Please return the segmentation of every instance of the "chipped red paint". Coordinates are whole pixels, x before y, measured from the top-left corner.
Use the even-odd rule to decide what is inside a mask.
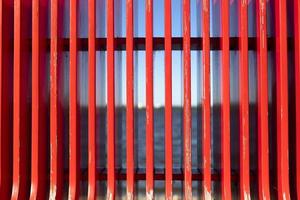
[[[202,13],[202,19],[203,27],[202,31],[203,39],[203,54],[202,65],[203,87],[202,118],[203,128],[202,126],[203,156],[203,177],[204,175],[203,182],[203,195],[205,200],[209,200],[212,198],[211,195],[211,118],[211,114],[210,85],[210,0],[203,0]]]
[[[182,37],[172,37],[172,0],[164,0],[164,37],[153,37],[154,27],[153,16],[154,0],[145,0],[145,37],[135,37],[134,24],[134,0],[126,0],[126,37],[115,38],[114,0],[106,0],[106,38],[96,38],[96,30],[104,27],[96,27],[97,0],[87,0],[87,28],[88,38],[81,38],[79,18],[81,10],[79,0],[1,0],[0,5],[0,199],[62,199],[67,195],[69,199],[85,198],[80,192],[80,184],[84,181],[88,183],[87,199],[97,199],[97,181],[104,181],[107,185],[106,199],[115,199],[117,192],[116,181],[126,181],[127,187],[126,199],[131,200],[136,198],[136,181],[146,181],[145,199],[155,199],[155,181],[164,181],[165,199],[173,199],[173,181],[183,181],[183,199],[192,199],[192,186],[197,182],[202,181],[202,189],[200,194],[203,199],[213,199],[212,182],[221,181],[221,198],[228,200],[232,198],[231,186],[233,182],[239,185],[239,199],[251,199],[250,188],[253,179],[258,182],[258,199],[271,199],[269,177],[269,158],[276,159],[277,199],[290,199],[300,195],[300,92],[300,4],[298,0],[294,0],[294,37],[288,38],[288,17],[286,0],[275,0],[274,25],[267,22],[267,0],[256,0],[256,37],[248,37],[248,7],[252,0],[238,0],[238,37],[230,37],[230,6],[236,0],[213,0],[211,5],[209,0],[203,0],[201,9],[202,37],[191,37],[191,0],[182,0]],[[137,170],[135,154],[134,56],[135,49],[145,51],[146,76],[146,122],[145,126],[146,154],[146,168],[145,172]],[[165,170],[159,172],[155,171],[154,154],[154,92],[153,55],[155,50],[164,51],[165,103],[164,117],[165,139]],[[126,50],[126,170],[117,170],[116,166],[115,121],[115,51]],[[172,82],[172,50],[183,51],[183,104],[182,129],[183,171],[173,171],[173,147]],[[97,134],[96,75],[96,51],[107,51],[107,164],[106,169],[97,168]],[[192,150],[191,61],[192,50],[202,51],[202,62],[198,64],[202,72],[203,96],[201,108],[202,129],[199,133],[202,141],[202,165],[197,172],[192,170]],[[216,50],[221,50],[220,70],[221,108],[221,150],[221,172],[212,171],[212,153],[216,147],[212,146],[211,107],[211,53]],[[230,131],[230,108],[233,104],[230,99],[230,51],[237,51],[239,55],[239,149],[239,173],[233,172],[231,166]],[[80,169],[80,117],[78,51],[88,51],[88,171]],[[257,61],[257,173],[250,173],[250,142],[251,138],[249,108],[250,103],[249,96],[251,83],[249,79],[249,51],[257,51]],[[269,144],[268,93],[268,51],[275,52],[276,66],[270,69],[276,74],[275,84],[276,88],[276,152],[269,153]],[[64,112],[64,71],[62,64],[63,52],[68,52],[70,66],[66,71],[69,75],[69,113]],[[221,35],[217,37],[210,37],[211,15],[210,9],[220,2],[220,25]],[[289,119],[294,116],[289,114],[288,96],[295,97],[295,119],[291,120],[296,131],[289,130]],[[288,50],[294,51],[295,64],[293,80],[288,78],[288,66],[292,63],[288,59]],[[68,167],[64,170],[64,128],[68,128]],[[275,26],[276,37],[267,37],[267,25]],[[295,173],[296,186],[290,188],[290,178]],[[63,115],[69,115],[69,126],[63,124]],[[296,158],[295,167],[289,166],[289,157]],[[69,11],[69,24],[60,19]],[[68,194],[63,195],[65,180],[68,185]],[[295,91],[289,91],[288,83],[295,85]],[[289,134],[295,134],[295,141],[289,142]],[[290,144],[295,145],[295,152],[291,152]],[[50,36],[47,35],[48,23],[50,23]],[[65,30],[70,36],[62,36]],[[50,62],[50,72],[48,67],[46,62]]]
[[[249,148],[250,144],[249,135],[249,90],[248,58],[248,7],[247,0],[240,0],[239,3],[239,35],[240,39],[239,44],[240,48],[239,57],[239,66],[240,64],[239,73],[239,84],[240,106],[239,104],[240,118],[239,122],[240,124],[240,133],[239,137],[240,143],[240,199],[246,200],[250,200],[250,177],[249,173],[250,173],[249,165],[250,161]]]
[[[277,141],[277,177],[278,195],[278,199],[290,199],[289,182],[289,177],[288,138],[288,73],[287,50],[287,25],[286,0],[275,0],[275,13],[276,45],[276,109]]]
[[[134,190],[135,173],[134,168],[134,160],[135,162],[134,155],[134,116],[134,77],[133,54],[133,36],[134,32],[133,13],[133,0],[126,0],[127,2],[126,7],[127,11],[126,24],[127,29],[126,42],[126,62],[127,66],[126,83],[126,92],[127,92],[126,96],[127,100],[126,109],[126,119],[127,125],[126,129],[127,145],[127,149],[126,147],[127,153],[126,155],[127,159],[127,200],[133,200],[135,195]]]

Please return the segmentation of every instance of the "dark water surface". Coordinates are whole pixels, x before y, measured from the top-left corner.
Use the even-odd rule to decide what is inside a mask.
[[[146,145],[145,136],[145,109],[135,109],[135,166],[137,171],[142,173],[145,172],[146,151],[145,150]],[[164,172],[165,151],[164,140],[164,108],[159,108],[154,110],[154,144],[155,172]],[[116,140],[115,144],[116,152],[116,169],[126,172],[126,108],[116,108]],[[202,143],[201,139],[202,133],[201,108],[192,108],[192,166],[193,172],[197,173],[201,172],[202,160]],[[211,155],[212,161],[211,166],[212,172],[217,174],[221,171],[220,163],[221,159],[220,142],[220,106],[213,106],[211,114],[211,141],[212,151]],[[182,152],[182,108],[173,108],[173,173],[181,173],[183,161]],[[106,170],[106,138],[106,128],[107,121],[105,108],[97,109],[97,168],[100,170]],[[238,106],[231,106],[231,164],[232,174],[238,175],[239,167],[239,111]],[[251,174],[255,174],[257,170],[257,112],[255,106],[250,106],[250,160]],[[88,166],[88,133],[87,108],[81,108],[80,116],[81,144],[81,169],[86,170]],[[122,199],[126,197],[126,181],[117,181],[117,199]],[[155,194],[157,199],[164,198],[164,181],[155,181]],[[181,181],[174,181],[174,199],[182,199],[182,192],[183,186]],[[137,181],[136,186],[137,195],[143,199],[145,192],[145,181]],[[198,197],[202,194],[201,181],[193,181],[193,196]],[[106,191],[106,181],[99,181],[98,193],[100,199],[104,198]],[[216,180],[213,184],[213,194],[216,199],[219,199],[220,189],[220,182]],[[232,188],[233,196],[238,197],[239,190],[238,181],[232,181]],[[257,191],[256,179],[254,175],[251,181],[251,193],[254,195]],[[65,167],[68,168],[68,144],[66,142],[65,149]],[[81,189],[83,195],[87,194],[87,182],[82,182]],[[65,127],[65,140],[68,141],[67,127]],[[64,120],[68,120],[67,116]]]

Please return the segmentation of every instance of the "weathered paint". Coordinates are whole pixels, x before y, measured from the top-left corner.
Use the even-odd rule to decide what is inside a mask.
[[[269,141],[268,136],[269,132],[268,123],[268,82],[264,80],[268,80],[268,73],[267,50],[267,23],[266,4],[266,0],[257,0],[256,4],[257,16],[256,20],[257,26],[257,63],[258,85],[257,83],[258,97],[257,103],[258,105],[258,191],[259,195],[258,196],[260,200],[265,199],[270,199],[269,168]]]

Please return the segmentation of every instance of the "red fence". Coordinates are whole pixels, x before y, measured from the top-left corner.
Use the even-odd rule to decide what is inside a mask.
[[[76,199],[80,198],[80,183],[84,180],[88,181],[87,199],[95,199],[97,195],[97,181],[107,179],[106,199],[116,199],[116,181],[125,180],[127,189],[127,199],[133,199],[135,195],[135,183],[139,180],[146,180],[145,195],[146,199],[153,199],[155,194],[155,180],[164,180],[165,199],[172,199],[174,180],[183,181],[183,199],[193,199],[192,186],[193,181],[202,182],[201,196],[205,199],[218,198],[226,199],[237,198],[231,193],[233,181],[239,182],[239,199],[251,199],[251,190],[257,191],[256,198],[269,200],[271,196],[276,196],[280,199],[295,199],[300,197],[300,19],[300,5],[298,0],[294,0],[293,37],[287,37],[287,5],[285,0],[274,0],[275,6],[275,37],[267,37],[267,1],[263,0],[256,0],[256,37],[248,37],[248,1],[242,0],[238,3],[238,17],[239,37],[230,37],[230,7],[229,0],[221,0],[220,15],[221,33],[220,37],[211,37],[210,32],[210,0],[203,0],[201,13],[202,37],[191,37],[190,10],[190,0],[182,0],[182,23],[183,37],[172,37],[172,0],[164,0],[164,38],[153,37],[153,0],[145,0],[146,30],[145,37],[134,37],[134,0],[126,0],[126,38],[115,38],[114,0],[106,0],[107,23],[107,38],[96,38],[96,0],[88,0],[88,38],[78,37],[78,14],[79,5],[76,0],[69,0],[69,24],[61,24],[63,0],[0,0],[0,199],[46,199],[62,199],[66,182],[68,183],[68,199]],[[137,172],[135,167],[134,104],[134,50],[145,50],[146,76],[146,121],[145,126],[146,154],[146,172]],[[165,142],[165,170],[160,173],[156,172],[154,162],[154,123],[153,50],[163,50],[165,54]],[[115,145],[115,51],[126,50],[126,172],[116,170]],[[172,50],[183,50],[183,154],[183,166],[182,173],[175,173],[173,166],[173,150],[178,147],[172,144]],[[202,155],[203,163],[200,171],[194,172],[192,168],[191,55],[191,50],[202,50],[201,70],[203,83],[202,120],[202,129],[200,133],[202,140]],[[97,168],[96,89],[96,54],[98,50],[107,51],[107,167],[104,171]],[[211,152],[214,147],[211,143],[211,92],[210,55],[212,50],[221,50],[221,173],[211,170]],[[80,143],[78,91],[78,51],[88,51],[88,172],[83,171],[80,166]],[[230,151],[230,115],[231,111],[230,90],[230,50],[239,50],[239,173],[232,173]],[[252,176],[250,168],[249,96],[249,67],[248,53],[251,49],[257,52],[257,170]],[[69,151],[69,168],[64,172],[63,125],[61,82],[63,78],[59,70],[62,51],[69,51]],[[274,69],[276,76],[276,104],[275,113],[276,152],[269,151],[269,135],[268,66],[268,51],[275,52],[276,62]],[[270,192],[269,159],[272,155],[276,160],[276,195]],[[293,91],[289,91],[288,62],[288,51],[294,53],[292,85]],[[213,194],[211,181],[221,181],[220,196]],[[63,26],[69,26],[70,34],[68,38],[62,36]],[[45,79],[46,69],[47,61],[51,62],[49,77]],[[50,21],[50,35],[48,37],[46,23]],[[250,184],[251,179],[257,180],[257,186]],[[50,60],[45,58],[50,52]]]

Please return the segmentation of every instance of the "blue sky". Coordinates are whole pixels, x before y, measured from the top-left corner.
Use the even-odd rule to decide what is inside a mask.
[[[137,51],[134,53],[135,81],[135,104],[140,107],[145,106],[145,51]],[[115,53],[116,105],[126,105],[126,51]],[[154,64],[154,106],[159,107],[164,105],[164,51],[155,51],[153,56]],[[202,55],[201,51],[191,51],[191,65],[192,105],[195,106],[201,102],[202,92],[201,68],[202,68],[201,59]],[[182,51],[173,51],[173,71],[172,75],[173,81],[173,106],[182,106],[183,87],[182,83],[183,79],[182,74]],[[106,105],[106,52],[97,52],[97,105]],[[220,51],[211,51],[211,90],[212,104],[220,104]],[[79,58],[78,62],[79,66],[80,102],[81,105],[87,105],[87,58],[88,52],[79,52]],[[134,0],[134,31],[135,37],[145,37],[145,0]],[[126,37],[126,9],[125,0],[115,0],[115,37]],[[154,37],[164,37],[164,0],[153,0],[154,6],[153,11]],[[182,36],[182,0],[172,0],[172,37],[178,37]],[[201,18],[200,13],[202,0],[191,0],[191,37],[201,37]],[[232,51],[230,55],[231,61],[230,65],[231,75],[231,102],[238,102],[238,51]],[[106,37],[106,21],[105,0],[96,0],[96,22],[97,37]],[[250,102],[256,102],[256,57],[255,52],[249,51],[249,60]],[[218,37],[220,33],[220,0],[211,0],[211,36]],[[79,15],[78,17],[79,37],[86,38],[88,34],[87,19],[87,0],[79,0]],[[234,37],[238,36],[238,18],[237,1],[231,1],[230,12],[230,35]],[[249,36],[255,36],[255,0],[249,3]],[[69,31],[67,24],[69,24],[68,15],[69,17],[69,2],[65,1],[64,25],[65,23],[64,37],[68,37]],[[65,53],[65,63],[68,63],[68,53]],[[65,95],[68,95],[68,86],[65,84]],[[273,31],[269,27],[268,34],[273,36]],[[272,15],[268,11],[268,18],[271,22]],[[270,60],[269,64],[271,68],[273,64]],[[270,2],[267,7],[270,9]],[[272,80],[267,80],[271,83]]]

